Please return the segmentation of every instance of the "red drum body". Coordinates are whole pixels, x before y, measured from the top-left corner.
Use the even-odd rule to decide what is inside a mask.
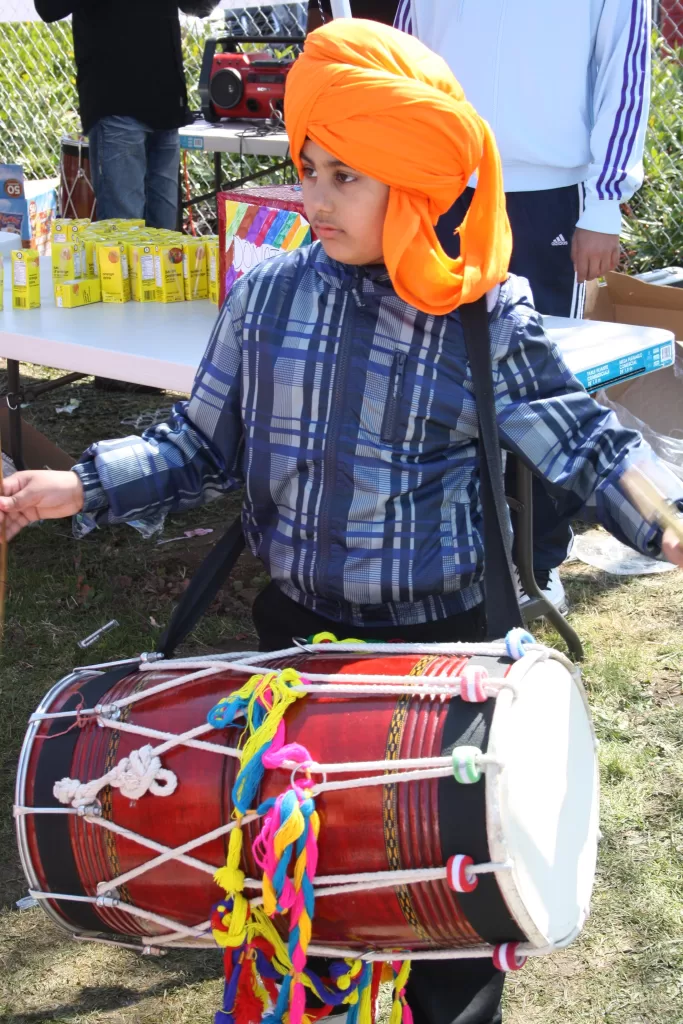
[[[177,848],[231,822],[231,792],[239,764],[236,758],[179,745],[159,754],[164,767],[177,776],[177,789],[167,797],[147,793],[135,802],[108,785],[98,794],[103,822],[115,823],[115,832],[74,812],[59,813],[52,787],[58,779],[97,780],[144,743],[163,744],[162,734],[179,734],[204,723],[216,702],[245,683],[245,676],[228,669],[139,700],[121,709],[121,724],[157,731],[142,735],[90,722],[67,730],[74,718],[37,721],[30,727],[22,754],[17,791],[17,824],[23,864],[32,890],[56,895],[44,901],[51,915],[72,932],[114,936],[139,936],[145,944],[170,929],[126,911],[130,904],[188,927],[207,921],[211,906],[224,896],[208,872],[171,859],[117,887],[114,907],[57,898],[58,893],[94,897],[103,884],[147,862],[165,848]],[[490,842],[498,832],[487,804],[486,779],[465,786],[451,776],[322,792],[315,798],[320,821],[318,876],[444,867],[451,856],[464,853],[481,863],[499,859]],[[418,950],[456,948],[511,941],[543,941],[514,906],[495,873],[481,874],[474,892],[454,892],[444,879],[316,899],[313,942],[352,950],[394,948]],[[465,743],[487,751],[498,700],[471,703],[458,697],[393,695],[331,696],[314,694],[298,700],[285,714],[287,743],[302,743],[318,763],[397,760],[440,756]],[[337,649],[332,653],[299,653],[268,665],[268,670],[292,665],[298,672],[403,676],[455,676],[469,659],[451,655],[398,654],[367,657]],[[122,666],[97,674],[85,671],[68,676],[50,692],[38,711],[51,713],[108,704],[187,674],[186,666],[138,672]],[[226,834],[193,848],[189,855],[217,868],[226,864]],[[290,771],[266,771],[259,795],[262,801],[289,788]],[[248,878],[261,878],[250,849],[261,823],[246,824],[242,867]],[[468,661],[487,668],[490,678],[502,680],[511,665],[509,659],[480,655]],[[597,829],[594,806],[579,807],[572,828],[586,833]],[[207,732],[200,739],[224,746],[238,746],[238,729]],[[147,848],[123,833],[125,829],[152,842]],[[591,754],[578,748],[575,756],[590,760]]]
[[[60,177],[60,209],[62,218],[78,219],[83,218],[95,219],[95,195],[92,179],[88,141],[84,139],[63,138],[61,142]]]

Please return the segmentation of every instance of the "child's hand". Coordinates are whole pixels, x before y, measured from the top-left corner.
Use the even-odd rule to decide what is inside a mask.
[[[662,542],[662,551],[666,558],[671,562],[679,566],[683,566],[683,545],[674,530],[669,528],[664,531]]]
[[[30,470],[14,473],[3,482],[4,496],[0,496],[0,525],[5,522],[7,538],[11,539],[24,527],[36,520],[66,517],[77,513],[83,508],[84,496],[82,484],[77,474],[71,471]]]

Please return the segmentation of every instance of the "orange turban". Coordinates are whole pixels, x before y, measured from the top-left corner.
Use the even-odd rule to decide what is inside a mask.
[[[309,34],[302,52],[288,76],[285,99],[285,118],[293,161],[302,176],[300,154],[307,137],[352,168],[391,187],[383,237],[383,258],[397,293],[411,305],[429,314],[446,314],[462,303],[474,301],[506,277],[511,251],[511,234],[505,206],[500,160],[491,128],[465,99],[464,92],[444,61],[416,39],[388,26],[362,19],[337,19]],[[461,194],[474,171],[479,176],[471,207],[460,228],[460,258],[448,258],[437,239],[433,225]]]

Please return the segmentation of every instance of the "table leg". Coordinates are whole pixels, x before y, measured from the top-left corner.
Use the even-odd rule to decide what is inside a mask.
[[[10,431],[10,439],[12,454],[12,459],[18,471],[26,468],[23,456],[21,409],[20,389],[19,361],[7,359],[8,393],[7,400]],[[15,396],[13,401],[10,396]]]
[[[216,151],[213,158],[214,166],[214,181],[216,194],[221,191],[222,181],[222,161],[220,152]]]
[[[517,549],[517,565],[522,585],[530,600],[521,611],[527,623],[542,615],[548,619],[566,643],[571,654],[579,661],[583,658],[583,647],[577,634],[557,608],[546,599],[536,582],[533,572],[533,525],[532,472],[518,459],[516,469],[518,510],[517,515],[516,543]]]

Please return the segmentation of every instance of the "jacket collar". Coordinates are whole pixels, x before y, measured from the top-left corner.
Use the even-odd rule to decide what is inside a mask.
[[[361,266],[354,266],[335,261],[328,256],[320,242],[315,242],[311,247],[311,261],[314,268],[321,278],[330,285],[346,289],[363,288],[368,284],[371,291],[377,288],[394,290],[386,267],[382,264]]]

